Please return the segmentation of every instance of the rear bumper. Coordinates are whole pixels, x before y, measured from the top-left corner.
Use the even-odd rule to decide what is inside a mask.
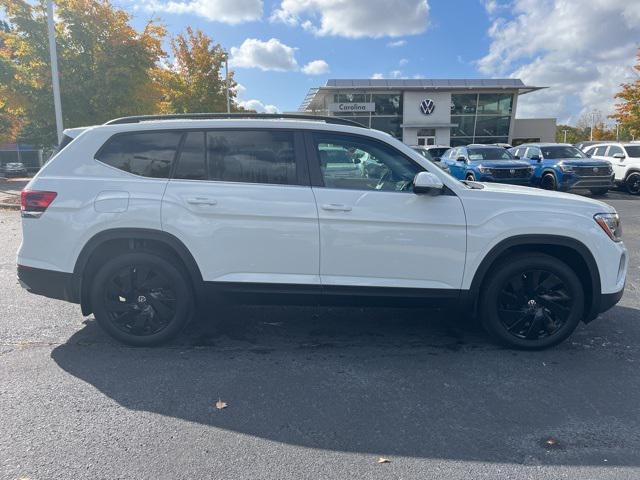
[[[75,275],[70,273],[41,269],[18,265],[17,270],[18,279],[22,287],[31,293],[55,299],[63,300],[74,303],[80,303],[79,286]]]

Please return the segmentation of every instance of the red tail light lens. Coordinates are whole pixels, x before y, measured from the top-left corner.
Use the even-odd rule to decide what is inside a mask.
[[[23,217],[39,217],[47,209],[57,196],[57,192],[23,190],[21,193],[21,212]]]

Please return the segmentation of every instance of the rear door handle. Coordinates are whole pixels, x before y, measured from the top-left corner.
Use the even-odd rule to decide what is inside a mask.
[[[188,197],[186,200],[188,204],[195,205],[206,205],[213,206],[217,204],[217,200],[213,199],[209,197]]]
[[[347,212],[352,210],[352,207],[342,204],[323,204],[321,209],[328,211],[342,211]]]

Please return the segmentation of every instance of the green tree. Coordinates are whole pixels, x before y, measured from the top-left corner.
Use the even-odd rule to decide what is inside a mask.
[[[639,78],[632,82],[621,84],[622,90],[616,94],[615,98],[622,100],[622,102],[616,104],[616,113],[612,115],[626,134],[636,138],[640,137],[640,48],[637,54],[637,62],[634,69]]]
[[[185,34],[179,34],[171,40],[171,46],[173,57],[172,64],[160,67],[158,71],[159,82],[162,86],[163,96],[161,110],[166,113],[226,112],[226,79],[223,75],[224,65],[226,54],[219,44],[214,44],[212,40],[200,30],[195,31],[188,27]],[[231,110],[235,111],[239,110],[236,101],[235,87],[237,85],[233,77],[233,72],[229,72],[229,79]]]
[[[123,10],[115,8],[106,0],[57,0],[56,5],[56,40],[58,51],[63,118],[66,127],[96,124],[118,116],[155,112],[160,96],[160,90],[153,73],[158,63],[165,55],[162,49],[162,41],[166,33],[164,28],[151,20],[142,32],[136,31],[130,24],[130,15]],[[20,139],[37,145],[49,146],[55,143],[55,129],[47,32],[46,1],[28,2],[24,0],[0,0],[0,8],[4,8],[10,27],[9,31],[0,31],[0,94],[8,100],[6,110],[20,119],[21,124]]]

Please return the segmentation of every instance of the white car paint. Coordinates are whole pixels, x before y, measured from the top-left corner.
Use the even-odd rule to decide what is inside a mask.
[[[629,173],[633,171],[640,172],[640,155],[633,155],[626,149],[630,147],[640,150],[640,146],[636,143],[629,142],[613,143],[608,142],[605,144],[599,144],[591,145],[585,149],[585,153],[591,154],[592,158],[610,161],[612,165],[616,182],[620,183],[624,181]],[[605,148],[604,155],[596,155],[592,154],[599,148]],[[612,155],[621,150],[624,155],[622,158],[616,158]]]
[[[509,185],[485,184],[482,189],[470,189],[393,137],[376,130],[313,121],[244,119],[240,120],[172,120],[97,126],[85,131],[45,165],[26,187],[32,190],[51,190],[59,195],[40,218],[23,218],[23,240],[18,253],[18,265],[72,273],[81,248],[97,233],[114,228],[145,228],[172,233],[190,249],[206,281],[247,282],[468,289],[480,262],[497,243],[514,235],[551,233],[579,240],[592,252],[600,273],[602,294],[621,291],[627,270],[626,250],[622,242],[613,242],[594,221],[594,214],[615,212],[611,206],[584,197]],[[227,128],[327,130],[374,138],[396,148],[439,178],[452,195],[424,196],[408,192],[361,191],[311,187],[172,180],[144,178],[109,167],[93,157],[111,135],[122,132],[191,128]]]

